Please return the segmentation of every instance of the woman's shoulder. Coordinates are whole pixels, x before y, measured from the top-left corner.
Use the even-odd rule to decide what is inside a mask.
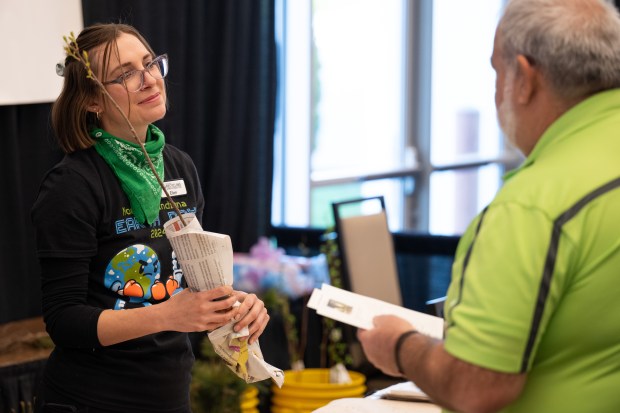
[[[79,209],[91,212],[101,206],[105,199],[102,188],[101,165],[97,163],[94,149],[86,149],[65,155],[63,159],[49,170],[42,179],[37,196],[32,208],[33,219],[38,218],[38,223],[52,216],[58,217],[72,214]]]
[[[188,161],[193,163],[192,159],[189,154],[185,151],[176,146],[166,143],[164,147],[164,155],[172,159],[177,160],[181,160],[186,162]]]
[[[74,169],[79,167],[87,162],[88,156],[86,152],[90,152],[94,149],[91,148],[83,150],[79,150],[75,152],[70,153],[66,153],[60,157],[58,161],[50,166],[46,170],[44,176],[46,176],[56,171],[63,170]]]
[[[65,155],[62,160],[55,165],[52,170],[58,169],[71,170],[89,170],[97,166],[101,160],[101,158],[93,147],[76,151]]]
[[[105,165],[93,147],[86,149],[77,151],[66,155],[56,164],[47,171],[42,180],[42,187],[49,189],[58,186],[58,187],[67,188],[68,191],[75,190],[84,186],[90,186],[94,183],[101,180],[100,175]]]
[[[164,159],[166,163],[167,167],[171,167],[187,171],[195,171],[196,167],[192,158],[188,153],[181,149],[177,147],[172,145],[166,144],[164,147]]]

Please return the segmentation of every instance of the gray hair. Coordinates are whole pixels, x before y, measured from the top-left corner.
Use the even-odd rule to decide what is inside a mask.
[[[539,68],[558,96],[568,99],[582,98],[600,91],[620,87],[620,15],[614,6],[603,0],[510,0],[498,25],[497,31],[503,51],[503,58],[509,66],[514,64],[517,55],[524,55]]]

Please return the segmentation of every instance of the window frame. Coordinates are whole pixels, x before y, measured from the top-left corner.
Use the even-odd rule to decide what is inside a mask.
[[[383,170],[371,173],[355,173],[328,175],[312,174],[310,163],[311,148],[313,87],[311,70],[314,64],[311,48],[312,29],[311,25],[312,1],[276,0],[277,35],[282,36],[278,54],[279,79],[286,79],[281,81],[278,94],[279,112],[276,124],[276,147],[274,171],[274,199],[272,211],[272,226],[311,227],[311,189],[338,184],[369,182],[384,179],[415,180],[415,190],[405,193],[403,198],[401,222],[405,232],[415,232],[428,233],[430,224],[430,182],[432,173],[443,171],[455,171],[497,164],[505,171],[515,168],[521,163],[522,157],[517,151],[504,143],[503,151],[498,156],[485,156],[475,155],[458,157],[448,162],[431,163],[431,99],[433,1],[402,0],[405,11],[405,68],[403,113],[405,150],[413,151],[412,157],[416,160],[409,166]],[[295,136],[296,141],[306,141],[306,145],[287,145],[287,136]],[[288,173],[292,164],[302,171],[302,176]],[[291,108],[306,115],[291,118]],[[290,84],[307,86],[305,90],[288,88]],[[298,41],[306,39],[306,48],[300,47]],[[291,18],[298,18],[293,28],[289,23]],[[300,24],[301,16],[305,14],[305,24]]]

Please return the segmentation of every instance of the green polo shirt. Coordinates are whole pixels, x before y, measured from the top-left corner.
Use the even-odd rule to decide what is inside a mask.
[[[502,412],[580,412],[615,413],[620,411],[620,88],[595,95],[573,107],[548,128],[522,166],[505,177],[505,184],[491,203],[471,224],[462,238],[457,250],[445,306],[446,322],[445,348],[453,356],[476,365],[502,372],[527,374],[527,383],[519,399]]]

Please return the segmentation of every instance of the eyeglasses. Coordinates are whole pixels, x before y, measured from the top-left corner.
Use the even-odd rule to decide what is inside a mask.
[[[129,92],[137,92],[144,87],[144,80],[145,72],[155,79],[161,79],[165,78],[168,72],[168,57],[166,53],[155,58],[150,63],[146,64],[144,69],[140,70],[131,70],[124,73],[117,78],[103,83],[104,85],[115,84],[119,84],[124,85]]]

